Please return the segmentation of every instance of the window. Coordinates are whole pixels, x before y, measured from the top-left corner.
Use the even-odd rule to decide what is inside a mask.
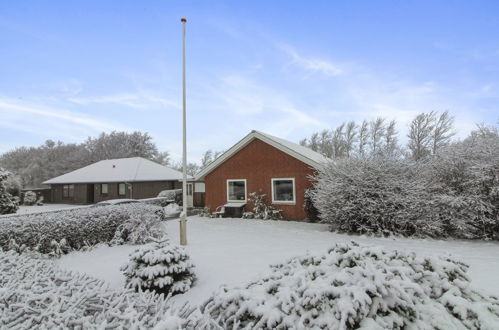
[[[107,195],[108,193],[108,184],[101,184],[101,195]]]
[[[74,185],[72,184],[67,184],[63,185],[63,198],[66,199],[72,199],[74,196]]]
[[[193,184],[191,183],[187,183],[187,194],[188,196],[192,196],[193,194]]]
[[[247,198],[246,193],[246,180],[244,179],[239,179],[237,180],[227,180],[227,200],[230,201],[246,201]]]
[[[118,195],[121,196],[125,196],[126,194],[126,184],[124,183],[119,183],[118,186]]]
[[[277,178],[272,180],[272,203],[291,204],[295,204],[295,182],[294,178]]]

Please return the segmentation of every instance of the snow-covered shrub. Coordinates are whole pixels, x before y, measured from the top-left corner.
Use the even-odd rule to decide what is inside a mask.
[[[315,206],[313,200],[312,193],[313,189],[306,189],[304,199],[304,203],[303,207],[307,215],[307,219],[311,222],[315,222],[319,220],[319,212],[317,208]]]
[[[268,220],[269,219],[274,220],[278,220],[282,219],[282,210],[273,207],[266,202],[266,194],[260,194],[253,192],[249,194],[248,200],[249,204],[253,206],[251,212],[243,212],[243,218],[260,219]]]
[[[496,329],[499,322],[499,298],[486,296],[470,287],[469,279],[466,273],[468,267],[464,264],[445,257],[418,257],[412,253],[385,250],[378,248],[342,244],[330,249],[326,255],[296,257],[286,263],[273,266],[270,274],[242,288],[222,288],[203,304],[202,310],[226,329],[316,329]]]
[[[4,170],[0,167],[0,214],[7,214],[14,213],[18,210],[19,206],[18,198],[13,196],[7,191],[5,186],[5,182],[10,175],[10,172]]]
[[[51,260],[35,259],[27,255],[18,255],[13,252],[0,252],[0,329],[153,329],[160,330],[197,329],[198,316],[193,314],[194,310],[187,305],[175,307],[164,296],[148,292],[137,292],[131,289],[112,290],[105,282],[86,275],[57,269]]]
[[[147,290],[170,295],[187,292],[195,281],[195,276],[193,272],[194,265],[190,262],[189,257],[185,250],[181,247],[170,244],[167,238],[163,237],[162,239],[153,240],[153,242],[140,247],[130,254],[130,262],[121,268],[127,279],[127,287],[139,290]]]
[[[167,199],[169,198],[161,197],[157,197],[153,198],[141,199],[140,201],[147,204],[160,206],[165,207],[171,203],[171,200]]]
[[[39,206],[43,206],[44,202],[44,197],[41,195],[40,195],[36,202],[36,205]]]
[[[78,249],[99,243],[124,242],[139,244],[146,242],[148,237],[161,233],[160,225],[162,209],[160,207],[138,203],[127,204],[90,208],[83,208],[47,213],[29,214],[0,219],[0,248],[7,249],[12,238],[20,246],[24,245],[28,248],[43,253],[50,253],[55,251],[52,241],[61,242],[64,238],[69,249]]]
[[[24,197],[23,201],[24,205],[31,206],[36,204],[37,198],[36,193],[32,191],[27,191],[24,193]]]
[[[426,212],[426,216],[430,221],[443,223],[444,229],[442,234],[452,236],[466,238],[474,238],[499,239],[499,136],[496,131],[492,131],[487,134],[480,134],[476,131],[468,138],[463,141],[452,145],[435,157],[424,164],[423,179],[427,182],[429,203]]]
[[[385,235],[394,233],[403,235],[426,234],[432,236],[432,232],[422,232],[425,227],[420,226],[421,210],[419,203],[424,202],[419,198],[424,188],[417,180],[417,172],[411,163],[384,158],[374,158],[370,159],[347,159],[331,162],[318,172],[314,189],[311,193],[314,204],[319,211],[321,220],[331,224],[334,230],[355,233]]]
[[[157,197],[161,197],[165,198],[170,201],[174,201],[176,204],[181,205],[182,201],[182,189],[174,189],[170,190],[164,190],[159,193]]]
[[[204,207],[202,211],[199,214],[200,217],[213,217],[209,207]]]

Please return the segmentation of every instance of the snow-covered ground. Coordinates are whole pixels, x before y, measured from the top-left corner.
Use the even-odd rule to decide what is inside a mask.
[[[187,229],[188,241],[187,249],[196,267],[197,283],[188,293],[173,297],[180,302],[189,301],[192,305],[201,303],[222,284],[235,285],[246,282],[267,272],[268,265],[282,262],[291,257],[309,252],[321,254],[336,243],[355,241],[361,244],[382,246],[386,248],[413,251],[420,255],[443,254],[450,254],[470,265],[469,274],[475,287],[482,289],[489,294],[499,295],[499,243],[493,242],[452,240],[446,241],[424,239],[378,238],[337,234],[329,232],[327,225],[280,221],[268,221],[233,219],[211,219],[196,217],[189,217]],[[63,268],[84,272],[107,281],[114,287],[124,286],[124,278],[119,268],[128,261],[128,254],[136,247],[132,246],[123,246],[113,247],[101,246],[89,252],[75,252],[60,258],[59,265]],[[164,224],[173,243],[178,243],[179,222],[172,219]]]
[[[2,215],[2,217],[6,217],[14,215],[28,214],[35,213],[39,213],[55,211],[60,210],[78,208],[84,207],[88,207],[89,206],[85,205],[63,204],[43,204],[45,205],[37,206],[38,205],[29,206],[21,205],[16,213],[17,214],[12,214]]]

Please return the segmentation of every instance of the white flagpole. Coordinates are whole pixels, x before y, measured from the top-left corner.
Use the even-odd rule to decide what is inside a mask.
[[[182,215],[180,221],[180,245],[187,245],[186,227],[187,223],[187,176],[186,169],[187,165],[186,148],[186,82],[185,47],[186,25],[187,20],[185,18],[181,18],[182,26],[182,71],[183,103],[183,190],[183,210]]]

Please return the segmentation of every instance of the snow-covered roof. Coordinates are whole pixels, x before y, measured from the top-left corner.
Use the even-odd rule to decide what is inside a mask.
[[[331,160],[330,159],[317,152],[312,150],[309,148],[259,131],[253,130],[241,140],[201,171],[196,176],[196,180],[201,180],[209,173],[256,138],[292,156],[314,168],[319,168],[324,164]]]
[[[104,160],[95,163],[60,176],[47,180],[42,184],[60,184],[83,183],[129,182],[160,181],[178,180],[182,179],[182,173],[173,169],[159,164],[141,157],[134,157],[132,158],[127,158]]]

